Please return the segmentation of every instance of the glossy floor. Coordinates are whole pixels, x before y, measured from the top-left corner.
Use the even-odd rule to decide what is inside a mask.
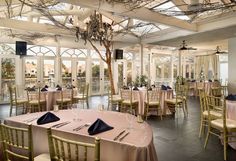
[[[199,104],[198,98],[193,97],[188,100],[189,114],[187,118],[183,117],[182,111],[179,111],[178,117],[170,117],[172,116],[163,117],[163,121],[156,117],[152,117],[148,119],[149,124],[152,126],[154,135],[154,143],[156,148],[159,161],[223,161],[223,147],[219,139],[215,136],[211,136],[206,150],[203,147],[205,139],[205,135],[200,139],[198,138],[199,126],[200,123],[199,118],[200,113]],[[107,108],[107,97],[94,96],[89,99],[89,108],[97,108],[103,104]],[[0,119],[3,119],[9,116],[9,105],[0,105]],[[227,152],[228,156],[228,161],[236,161],[236,151],[229,147]]]

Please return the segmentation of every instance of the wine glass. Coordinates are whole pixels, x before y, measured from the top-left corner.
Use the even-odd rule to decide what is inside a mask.
[[[71,109],[74,116],[73,120],[76,121],[81,121],[81,119],[79,119],[79,104],[72,104]]]
[[[127,122],[128,120],[128,125],[127,129],[129,130],[133,129],[133,124],[136,117],[135,118],[134,111],[132,109],[128,109],[130,110],[127,110],[125,115]]]

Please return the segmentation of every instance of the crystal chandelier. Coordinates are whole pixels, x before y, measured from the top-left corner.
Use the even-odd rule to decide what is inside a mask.
[[[86,24],[86,28],[85,29],[79,28],[81,27],[76,27],[76,34],[77,42],[79,39],[83,39],[85,42],[86,45],[87,41],[99,41],[101,45],[105,45],[101,43],[103,43],[107,41],[112,41],[113,35],[113,31],[112,24],[107,23],[102,21],[102,15],[94,11],[94,14],[90,15],[90,19],[89,20]],[[73,19],[70,19],[70,23],[74,24],[73,23]]]

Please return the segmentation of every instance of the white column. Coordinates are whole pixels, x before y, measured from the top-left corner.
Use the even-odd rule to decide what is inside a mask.
[[[228,53],[229,51],[228,58],[228,81],[231,82],[236,82],[236,77],[235,70],[234,70],[236,66],[236,62],[235,64],[236,60],[236,37],[229,39],[228,42]]]
[[[44,61],[43,63],[44,60],[42,56],[37,56],[37,63],[38,61],[37,70],[37,82],[40,82],[38,81],[43,82],[44,68]]]
[[[77,69],[78,71],[77,66],[77,58],[72,58],[71,62],[72,60],[71,65],[72,79],[72,84],[73,86],[77,86]]]
[[[132,80],[135,81],[136,77],[136,76],[140,74],[138,70],[137,72],[137,62],[138,64],[137,59],[137,54],[135,54],[137,53],[133,54],[133,58],[132,67]]]
[[[15,67],[16,65],[15,72],[15,82],[18,88],[17,87],[18,91],[17,90],[18,94],[19,95],[23,94],[24,90],[24,80],[25,74],[23,68],[23,58],[20,58],[18,55],[15,60]]]
[[[117,91],[118,87],[117,85],[118,83],[118,65],[117,61],[114,60],[114,59],[112,60],[113,64],[112,62],[113,66],[112,64],[113,70],[112,68],[113,74],[113,78],[115,90],[117,93],[118,89]]]
[[[181,52],[183,51],[179,50],[178,53],[179,51],[178,55],[179,53],[179,59],[178,70],[179,68],[178,72],[178,76],[182,76],[182,53]]]
[[[174,59],[174,52],[172,52],[171,58],[170,62],[171,60],[170,68],[171,68],[170,72],[171,71],[170,75],[171,81],[170,83],[173,85],[174,79],[174,67],[173,69],[174,65],[173,61]]]
[[[151,54],[150,59],[151,59],[150,63],[151,61],[150,66],[150,74],[151,84],[155,84],[154,83],[156,79],[156,67],[155,60],[152,55],[154,54]]]
[[[182,74],[183,78],[186,78],[186,57],[184,56],[182,56]]]
[[[104,93],[104,61],[100,59],[100,94],[103,95]]]
[[[62,65],[60,52],[61,50],[60,46],[58,45],[56,49],[56,53],[55,64],[55,84],[60,84],[61,86],[62,82],[62,71],[61,69]]]
[[[127,85],[127,61],[123,61],[123,84],[126,85]]]
[[[144,53],[143,48],[143,44],[140,44],[140,74],[143,75],[144,73],[144,59],[143,61],[144,58],[143,53],[144,55],[143,51]]]
[[[92,87],[92,80],[91,82],[92,78],[92,71],[91,73],[92,67],[90,66],[92,66],[91,51],[90,49],[87,50],[86,65],[86,83],[89,83],[89,97],[91,95]]]

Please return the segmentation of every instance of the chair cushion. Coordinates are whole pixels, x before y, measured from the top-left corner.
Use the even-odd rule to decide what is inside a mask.
[[[63,100],[61,99],[56,99],[56,102],[70,102],[72,100],[69,98],[63,98]]]
[[[227,119],[226,120],[226,125],[227,129],[229,132],[236,131],[236,121],[235,120]],[[217,120],[212,120],[211,122],[211,126],[217,129],[222,130],[223,130],[223,119],[215,119]]]
[[[122,98],[118,95],[113,95],[112,97],[112,101],[115,102],[121,102],[122,100]],[[108,99],[111,101],[111,98]]]
[[[210,110],[210,113],[212,117],[212,119],[217,119],[222,118],[222,114],[216,111]],[[207,117],[208,115],[208,111],[207,110],[203,112],[203,116]]]
[[[173,104],[178,103],[182,103],[182,101],[183,100],[174,98],[172,99],[165,99],[165,102],[168,103]],[[177,101],[177,102],[176,103],[176,101]]]
[[[32,100],[28,102],[30,103],[29,104],[33,105],[37,105],[38,104],[38,100]],[[39,100],[40,104],[45,103],[47,102],[44,100],[40,100],[40,102]]]
[[[129,100],[123,100],[122,103],[125,104],[130,104],[132,102]],[[137,100],[133,100],[132,103],[133,104],[135,104],[139,102]]]
[[[86,99],[87,97],[88,96],[81,94],[79,94],[73,97],[75,99]]]
[[[149,106],[153,106],[161,104],[157,101],[149,101]],[[147,100],[146,102],[145,100],[145,104],[148,104]]]
[[[17,99],[17,104],[23,104],[28,102],[28,100],[26,99]],[[15,104],[15,101],[14,102]]]
[[[35,161],[51,161],[50,156],[49,154],[43,153],[45,154],[41,154],[35,157],[34,160]]]

